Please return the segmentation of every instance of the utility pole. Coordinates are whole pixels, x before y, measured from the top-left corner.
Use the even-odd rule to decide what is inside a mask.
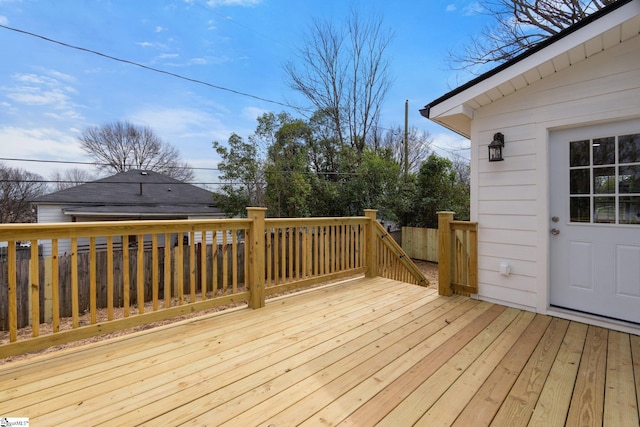
[[[406,182],[408,175],[409,168],[408,159],[409,155],[408,154],[408,99],[405,102],[405,119],[404,142],[404,176]]]

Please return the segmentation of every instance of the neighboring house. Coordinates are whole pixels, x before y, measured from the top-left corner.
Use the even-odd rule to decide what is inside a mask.
[[[640,311],[640,0],[619,0],[531,50],[427,104],[420,114],[471,139],[471,219],[479,223],[479,299],[639,333]],[[488,146],[498,132],[504,135],[503,161],[488,162]]]
[[[33,201],[37,208],[38,223],[100,221],[186,219],[207,219],[224,218],[223,213],[213,205],[213,194],[201,188],[152,171],[132,170],[39,197]],[[68,248],[61,246],[61,250],[68,250]],[[49,253],[45,244],[45,254]]]

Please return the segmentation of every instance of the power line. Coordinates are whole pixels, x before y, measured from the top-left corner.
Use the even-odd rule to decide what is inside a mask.
[[[119,62],[135,66],[154,72],[213,88],[218,90],[225,91],[238,95],[293,109],[300,112],[313,112],[313,110],[299,107],[288,103],[273,100],[233,89],[217,85],[201,80],[192,78],[168,71],[152,67],[133,61],[117,57],[94,50],[71,44],[50,38],[39,34],[0,24],[0,28],[41,39],[42,40],[69,48],[96,55]],[[74,161],[56,161],[50,160],[28,159],[0,158],[0,160],[15,161],[56,163],[67,164],[92,165],[100,165],[99,163]],[[435,146],[435,148],[452,155],[464,158],[453,151],[463,151],[466,149],[454,150],[448,150],[444,148]],[[381,126],[373,125],[374,128],[387,131],[395,134],[397,130],[386,128]],[[196,170],[207,170],[216,171],[220,169],[216,168],[203,168],[189,167],[189,169]],[[202,4],[193,3],[201,7],[206,8]],[[230,20],[236,24],[243,26],[235,21]],[[340,173],[326,173],[329,174],[342,174]],[[267,37],[259,33],[262,37]],[[109,165],[102,164],[104,167]]]
[[[43,163],[66,164],[91,165],[89,166],[111,166],[107,163],[102,163],[82,161],[53,160],[39,159],[12,158],[0,157],[0,161],[13,161],[26,162]],[[169,169],[181,169],[202,170],[219,171],[219,168],[205,167],[194,167],[190,166],[186,167],[180,166],[164,166],[164,168]]]
[[[36,159],[14,158],[8,158],[0,157],[0,161],[11,161],[28,162],[43,163],[66,164],[77,164],[95,166],[110,166],[110,164],[104,163],[73,161],[54,160]],[[322,171],[318,172],[310,171],[289,171],[277,170],[274,172],[283,173],[295,173],[319,175],[362,175],[361,173],[353,172],[340,172]],[[222,169],[211,167],[207,168],[203,167],[193,167],[189,166],[185,167],[181,166],[165,166],[166,169],[175,169],[173,168],[181,169],[200,170],[219,171]]]
[[[194,83],[199,84],[223,91],[229,92],[234,94],[285,107],[294,109],[298,111],[311,111],[286,103],[269,99],[237,90],[217,85],[201,80],[192,78],[168,71],[152,67],[133,61],[116,57],[94,50],[60,41],[42,35],[1,24],[0,27],[8,30],[27,35],[69,48],[97,55],[109,59],[141,68],[158,73],[167,75]]]
[[[233,89],[217,85],[201,80],[189,77],[183,75],[149,66],[130,60],[120,58],[91,49],[71,44],[50,38],[42,35],[1,24],[0,28],[41,39],[45,41],[63,46],[69,48],[97,55],[108,59],[142,68],[154,72],[166,75],[194,83],[199,84],[223,91],[226,91],[234,94],[293,109],[299,112],[303,112],[314,113],[314,110],[293,105],[285,102],[277,101]],[[373,125],[374,128],[384,130],[394,133],[397,131],[380,126]],[[230,20],[236,24],[245,27],[247,27],[233,20]],[[206,8],[202,4],[193,3],[201,7]],[[264,37],[269,38],[253,30],[251,30]]]

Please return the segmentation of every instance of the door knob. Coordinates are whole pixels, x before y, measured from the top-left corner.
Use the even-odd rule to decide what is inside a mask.
[[[550,232],[551,232],[552,235],[558,235],[560,232],[560,230],[556,228],[552,228]]]

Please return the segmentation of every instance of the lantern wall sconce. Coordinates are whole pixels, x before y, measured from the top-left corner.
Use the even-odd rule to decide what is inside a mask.
[[[504,160],[502,151],[504,146],[504,135],[499,132],[493,135],[493,141],[488,145],[489,157],[489,162],[502,161]]]

